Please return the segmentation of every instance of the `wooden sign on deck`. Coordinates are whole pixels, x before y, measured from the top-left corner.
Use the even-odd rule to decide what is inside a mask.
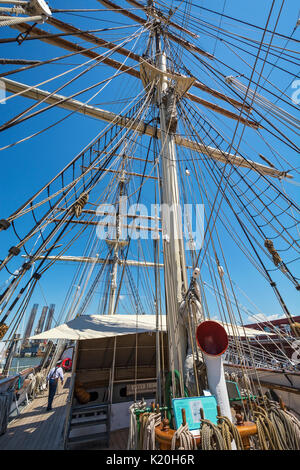
[[[141,394],[152,393],[156,392],[157,385],[156,382],[149,382],[147,383],[131,384],[127,385],[126,390],[126,395],[128,396],[136,394],[134,393]]]

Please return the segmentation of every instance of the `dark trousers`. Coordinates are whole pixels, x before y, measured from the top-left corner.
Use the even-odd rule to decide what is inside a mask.
[[[52,407],[52,403],[57,389],[58,379],[50,379],[49,382],[49,387],[48,404],[48,409],[50,410]]]

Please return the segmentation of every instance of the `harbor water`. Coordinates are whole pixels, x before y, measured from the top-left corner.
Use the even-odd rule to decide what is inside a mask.
[[[33,367],[39,365],[42,360],[42,357],[14,357],[12,361],[11,367],[9,371],[9,375],[13,375],[29,367]]]

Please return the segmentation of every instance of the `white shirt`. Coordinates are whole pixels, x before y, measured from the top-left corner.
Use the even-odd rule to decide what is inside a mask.
[[[47,377],[48,382],[49,381],[51,377],[51,379],[56,379],[60,378],[63,383],[64,376],[63,375],[63,369],[59,366],[60,367],[55,367],[51,369]]]

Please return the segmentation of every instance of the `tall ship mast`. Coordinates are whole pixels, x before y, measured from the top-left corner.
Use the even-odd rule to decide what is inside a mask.
[[[186,0],[182,2],[95,0],[83,8],[49,5],[42,0],[0,2],[1,41],[12,58],[3,58],[0,79],[4,112],[0,127],[3,141],[0,151],[6,156],[5,169],[8,176],[18,174],[4,187],[9,200],[1,215],[0,230],[4,240],[1,249],[0,337],[7,351],[6,376],[17,343],[24,342],[22,327],[26,318],[32,332],[31,306],[47,299],[40,322],[45,322],[48,306],[54,302],[59,313],[54,328],[38,325],[30,340],[47,342],[39,374],[41,384],[52,366],[68,352],[72,366],[71,397],[66,410],[63,444],[65,449],[109,440],[116,433],[127,430],[127,449],[265,449],[300,449],[300,375],[298,355],[300,330],[296,298],[300,289],[297,274],[299,239],[297,193],[297,139],[299,127],[297,93],[291,98],[278,85],[281,75],[291,80],[293,90],[297,88],[297,18],[288,34],[278,27],[285,12],[294,15],[284,4],[262,8],[262,26],[235,17],[231,9],[221,11]],[[276,308],[287,322],[287,329],[264,327],[270,323],[264,312]],[[265,322],[250,329],[254,317]],[[25,160],[16,167],[11,162],[17,157]],[[280,425],[289,431],[278,439]],[[12,55],[23,50],[22,60]],[[17,198],[10,200],[15,185]]]

